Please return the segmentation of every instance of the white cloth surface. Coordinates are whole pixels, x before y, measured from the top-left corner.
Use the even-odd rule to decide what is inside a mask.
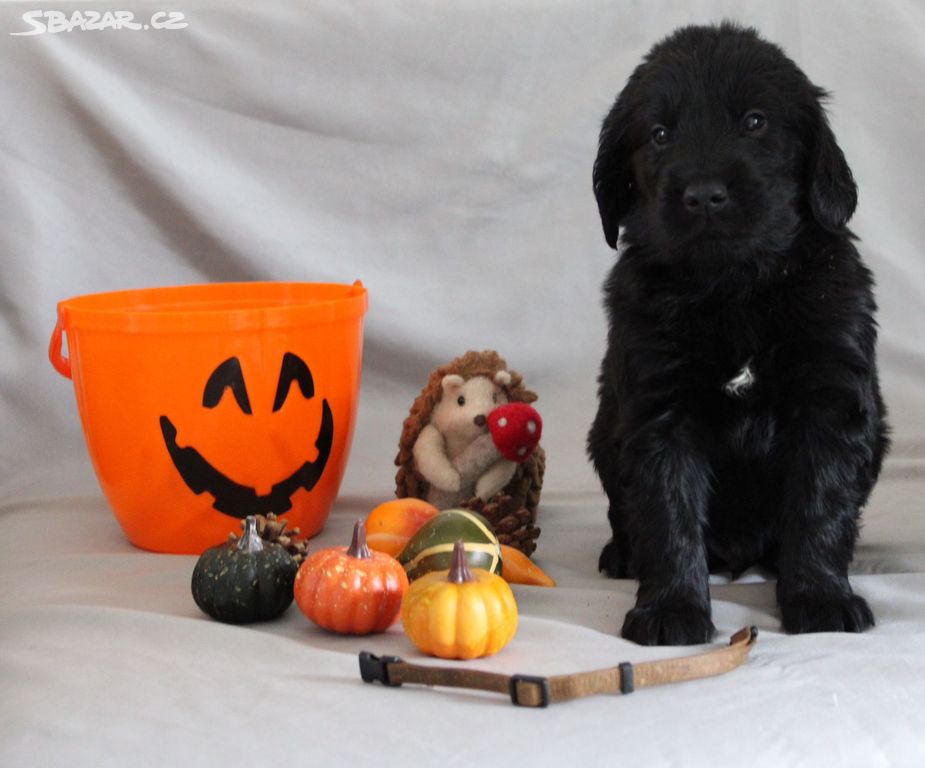
[[[922,766],[925,756],[925,339],[921,128],[925,114],[925,7],[918,0],[742,2],[716,0],[627,2],[502,0],[435,3],[418,0],[247,4],[183,2],[186,29],[85,31],[27,36],[22,14],[41,6],[8,2],[0,6],[0,437],[0,766],[245,765],[323,761],[577,765]],[[117,288],[233,280],[364,281],[370,292],[361,401],[350,463],[331,520],[312,548],[342,543],[353,520],[392,495],[397,437],[408,408],[432,368],[471,348],[497,348],[539,394],[548,462],[536,561],[560,582],[556,589],[515,587],[521,617],[516,639],[501,653],[468,666],[512,673],[556,674],[686,653],[683,649],[639,648],[616,636],[636,585],[599,577],[595,561],[607,534],[604,498],[583,453],[606,331],[599,287],[614,258],[601,233],[589,179],[601,118],[650,43],[682,24],[726,17],[754,25],[789,52],[815,82],[833,91],[832,123],[862,191],[853,227],[878,282],[881,370],[896,443],[868,509],[853,572],[854,587],[870,601],[879,624],[864,635],[783,636],[771,578],[758,571],[712,584],[719,643],[746,623],[758,625],[762,636],[746,667],[721,678],[532,710],[515,709],[503,697],[408,686],[392,690],[359,682],[358,650],[420,658],[399,629],[362,639],[333,636],[311,625],[293,607],[280,621],[241,628],[207,620],[189,597],[193,557],[146,554],[126,543],[98,490],[85,450],[71,385],[51,371],[45,352],[58,299]],[[60,3],[48,9],[131,9],[140,20],[164,7],[128,1],[119,5]]]

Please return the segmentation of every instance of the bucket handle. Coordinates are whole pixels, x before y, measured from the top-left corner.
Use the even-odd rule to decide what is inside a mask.
[[[64,330],[60,314],[59,312],[55,327],[52,333],[48,353],[50,362],[59,373],[66,378],[71,379],[72,377],[70,360],[62,355],[62,337]]]

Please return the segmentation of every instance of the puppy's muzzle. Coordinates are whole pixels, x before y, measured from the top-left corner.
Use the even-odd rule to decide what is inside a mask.
[[[694,181],[687,185],[682,194],[682,201],[685,208],[689,213],[700,216],[717,213],[726,207],[729,201],[729,195],[727,185],[718,180]]]

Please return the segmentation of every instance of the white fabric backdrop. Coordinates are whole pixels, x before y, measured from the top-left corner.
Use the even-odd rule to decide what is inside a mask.
[[[537,763],[701,764],[716,754],[718,764],[921,765],[925,760],[925,527],[920,510],[925,484],[925,278],[921,135],[925,112],[925,7],[918,0],[781,2],[536,0],[250,3],[10,4],[0,5],[0,472],[0,763],[50,766],[66,755],[82,765],[175,764],[258,761],[242,731],[249,713],[270,718],[286,737],[258,753],[312,759],[382,750],[397,759],[454,743],[448,764],[482,754],[529,755]],[[832,122],[861,188],[854,228],[879,285],[882,377],[896,444],[868,513],[854,581],[878,613],[879,627],[862,637],[780,636],[772,586],[758,574],[715,588],[716,620],[722,634],[754,621],[766,631],[750,668],[726,679],[621,700],[605,698],[528,714],[492,699],[441,692],[372,690],[356,685],[355,654],[360,647],[415,657],[399,630],[361,644],[312,631],[297,614],[252,632],[203,621],[187,595],[191,559],[142,554],[125,543],[98,492],[83,443],[71,385],[53,373],[45,354],[57,300],[78,294],[129,287],[232,280],[364,281],[370,292],[360,416],[342,494],[320,546],[342,539],[351,518],[391,495],[400,422],[431,368],[470,348],[497,348],[539,393],[548,461],[538,560],[561,581],[557,591],[518,590],[522,629],[509,650],[481,666],[513,672],[555,673],[672,653],[639,649],[614,637],[632,598],[633,583],[603,581],[595,572],[596,554],[606,534],[605,503],[584,455],[584,437],[595,410],[595,377],[605,338],[599,286],[614,258],[601,233],[589,180],[600,120],[635,64],[653,42],[680,24],[725,18],[743,20],[785,47],[815,82],[833,90]],[[23,13],[36,9],[131,9],[141,21],[161,10],[180,10],[189,26],[181,30],[116,30],[23,36]],[[482,736],[461,743],[454,717]],[[357,741],[353,720],[370,736]],[[253,665],[237,679],[233,667]]]

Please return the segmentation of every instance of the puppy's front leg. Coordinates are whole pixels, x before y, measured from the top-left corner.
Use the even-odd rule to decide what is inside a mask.
[[[861,632],[874,624],[873,615],[866,601],[852,591],[847,575],[858,532],[859,508],[866,498],[874,479],[873,426],[861,418],[849,419],[834,399],[828,406],[806,409],[784,438],[788,448],[780,454],[791,457],[790,464],[781,467],[783,495],[781,507],[782,521],[777,591],[784,629],[792,633],[831,631]]]
[[[622,636],[641,644],[683,645],[709,642],[714,632],[711,616],[704,528],[710,491],[710,465],[698,442],[706,432],[679,417],[665,415],[627,435],[621,457],[625,495],[627,529],[635,570],[639,578],[636,606],[627,614],[622,630]]]

